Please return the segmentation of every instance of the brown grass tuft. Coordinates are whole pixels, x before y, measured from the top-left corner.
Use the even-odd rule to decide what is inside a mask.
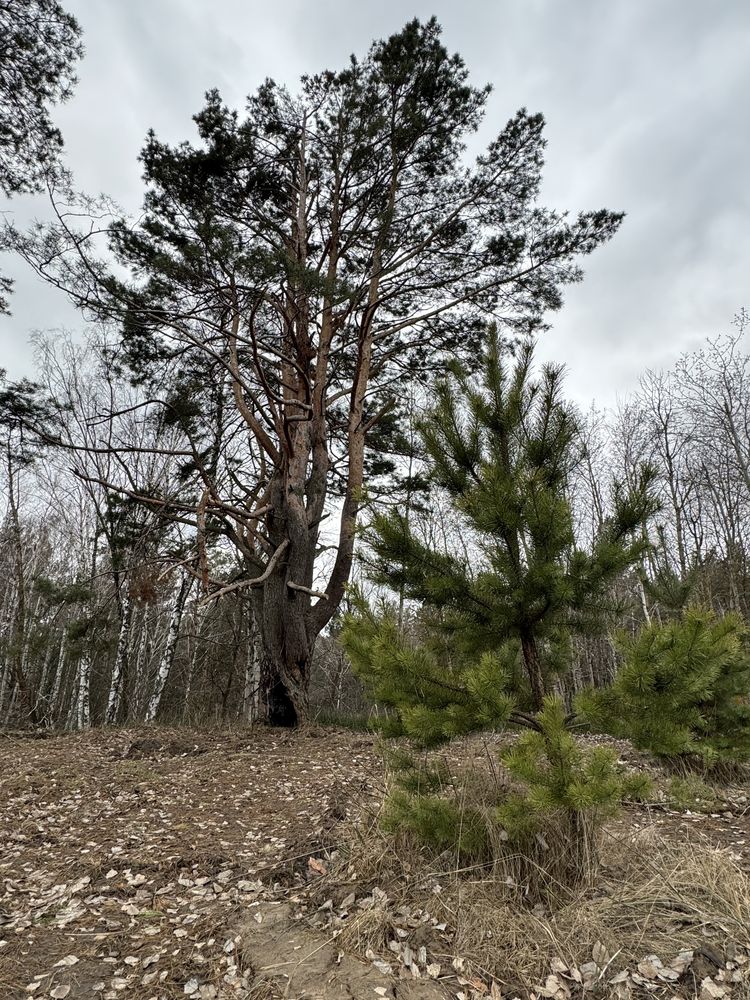
[[[521,901],[512,875],[499,864],[460,870],[446,858],[428,860],[406,839],[383,836],[373,819],[367,827],[350,831],[342,859],[316,887],[315,894],[340,900],[350,889],[359,895],[377,887],[387,897],[368,909],[353,913],[340,930],[341,945],[363,955],[368,949],[382,954],[407,913],[426,913],[449,926],[441,942],[435,934],[427,943],[433,960],[449,965],[454,956],[461,956],[474,973],[505,988],[526,994],[545,981],[555,958],[573,969],[591,961],[596,943],[612,956],[606,970],[607,979],[623,969],[635,970],[642,960],[653,953],[667,963],[685,949],[723,960],[750,946],[750,876],[727,850],[715,848],[704,838],[666,840],[652,826],[625,837],[605,830],[600,846],[602,865],[597,885],[574,892],[561,886],[545,906]]]

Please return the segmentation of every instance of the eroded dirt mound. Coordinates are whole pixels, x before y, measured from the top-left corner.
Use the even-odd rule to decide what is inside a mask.
[[[311,928],[295,915],[293,907],[286,903],[266,904],[255,907],[252,918],[242,928],[244,966],[256,991],[267,985],[277,996],[299,1000],[361,1000],[380,997],[395,1000],[442,1000],[450,995],[437,984],[427,981],[400,980],[382,973],[372,964],[367,964],[340,950],[335,939]]]

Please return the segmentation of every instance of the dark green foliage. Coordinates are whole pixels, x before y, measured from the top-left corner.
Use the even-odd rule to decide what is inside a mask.
[[[659,567],[651,577],[644,575],[643,582],[645,594],[667,612],[679,612],[688,602],[694,589],[698,574],[695,570],[688,572],[684,578],[668,567]]]
[[[62,145],[62,136],[50,118],[50,107],[68,99],[75,81],[74,68],[83,51],[80,41],[80,28],[74,17],[65,12],[57,0],[0,0],[0,192],[9,197],[16,193],[40,190],[45,178],[56,165]],[[0,274],[0,312],[5,311],[12,282]]]
[[[561,398],[561,368],[548,365],[533,379],[531,345],[520,348],[513,366],[505,365],[497,332],[492,330],[479,385],[459,368],[438,388],[436,405],[419,425],[434,484],[446,491],[476,554],[477,565],[420,541],[400,511],[375,517],[367,536],[373,553],[369,565],[373,578],[422,605],[409,631],[400,627],[397,616],[385,606],[377,614],[357,597],[341,636],[355,670],[376,702],[395,710],[385,723],[387,735],[405,735],[418,745],[431,747],[476,730],[521,726],[528,730],[502,757],[511,787],[472,806],[439,767],[419,765],[407,757],[397,762],[397,787],[387,815],[390,826],[416,833],[422,842],[440,851],[452,849],[467,861],[489,858],[504,839],[529,860],[522,879],[553,878],[575,883],[589,878],[596,864],[595,832],[625,797],[644,794],[647,782],[621,774],[615,754],[602,748],[583,749],[572,735],[562,702],[550,693],[556,673],[567,669],[570,634],[594,632],[606,625],[612,608],[610,585],[643,555],[642,524],[654,509],[650,469],[643,468],[634,490],[615,486],[613,514],[588,552],[576,546],[567,494],[579,436],[574,414]],[[557,845],[545,855],[550,839]]]
[[[561,397],[562,369],[545,365],[538,380],[532,376],[532,345],[521,346],[512,367],[504,360],[498,334],[492,330],[479,384],[459,369],[437,388],[437,403],[421,423],[421,436],[435,486],[447,492],[468,538],[476,539],[476,565],[425,544],[412,532],[404,514],[396,512],[375,516],[366,537],[373,553],[370,567],[372,578],[432,610],[435,628],[451,639],[452,673],[473,670],[471,683],[482,690],[481,698],[492,705],[491,691],[502,692],[518,674],[511,664],[519,649],[527,680],[525,690],[514,689],[515,697],[538,710],[556,672],[567,668],[569,635],[601,630],[613,608],[610,585],[624,570],[640,560],[645,546],[638,528],[655,508],[649,469],[644,468],[634,489],[615,486],[614,512],[589,552],[576,547],[567,495],[570,472],[577,455],[578,429],[574,413]],[[421,662],[417,671],[431,674],[431,690],[447,682],[443,664]],[[485,652],[502,660],[501,668],[479,663]],[[420,709],[424,702],[421,688],[410,692]],[[408,654],[430,660],[429,650]],[[443,697],[454,695],[455,677]],[[450,713],[461,715],[455,703]]]
[[[44,394],[41,386],[27,379],[23,379],[17,382],[7,382],[5,369],[0,369],[0,432],[4,441],[3,450],[9,453],[15,462],[22,465],[31,462],[37,453],[44,435],[34,431],[40,430],[52,420],[54,415],[52,403]]]
[[[54,162],[62,146],[62,137],[50,118],[50,106],[66,101],[76,81],[74,66],[83,53],[78,22],[55,0],[0,0],[0,188],[6,195],[39,189],[45,172]]]
[[[515,658],[511,650],[503,650],[501,655],[488,653],[473,661],[447,653],[440,641],[412,644],[399,628],[395,615],[386,609],[375,615],[364,602],[355,600],[356,614],[345,616],[342,634],[342,641],[357,675],[364,681],[373,700],[379,704],[394,708],[396,712],[375,722],[386,735],[407,735],[421,746],[433,746],[457,736],[484,728],[502,729],[509,721],[516,705],[516,699],[511,689]]]
[[[395,786],[388,800],[383,823],[389,831],[413,834],[420,844],[437,853],[447,852],[461,864],[503,864],[525,894],[531,890],[535,896],[552,882],[572,885],[591,879],[597,864],[596,834],[602,822],[616,812],[624,799],[642,799],[650,793],[650,781],[643,775],[622,772],[615,752],[603,747],[584,748],[571,733],[561,701],[554,696],[548,696],[541,712],[535,718],[535,728],[524,733],[500,755],[505,769],[505,782],[474,782],[471,775],[453,776],[442,756],[417,759],[402,750],[390,754],[389,761]]]
[[[619,647],[624,662],[612,688],[581,694],[577,705],[578,711],[596,727],[604,731],[632,739],[636,746],[665,758],[697,758],[708,766],[747,759],[750,755],[750,660],[747,628],[738,616],[730,614],[720,618],[708,611],[688,608],[679,620],[648,625],[635,637],[620,636]]]
[[[456,800],[434,795],[416,795],[397,789],[388,799],[383,825],[387,831],[395,833],[407,832],[415,835],[421,844],[437,854],[448,852],[462,864],[469,864],[488,860],[491,856],[491,838],[486,819],[479,810],[460,805]]]
[[[538,728],[523,733],[501,757],[510,775],[522,784],[524,791],[512,794],[497,810],[497,817],[513,840],[535,833],[553,815],[585,815],[596,825],[617,810],[623,798],[639,799],[645,797],[650,787],[648,779],[642,775],[626,775],[618,767],[616,751],[599,746],[585,751],[567,728],[564,707],[556,696],[547,696],[543,709],[536,717]]]
[[[58,584],[54,581],[44,576],[37,576],[34,581],[34,589],[53,607],[80,604],[88,602],[93,598],[93,593],[90,580],[85,582],[78,580]]]

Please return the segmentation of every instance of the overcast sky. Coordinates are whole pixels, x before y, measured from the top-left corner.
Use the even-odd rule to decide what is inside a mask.
[[[109,193],[128,211],[137,211],[141,194],[137,156],[148,128],[173,141],[194,137],[191,115],[201,107],[203,91],[217,85],[228,103],[238,105],[268,75],[293,87],[301,73],[342,66],[351,51],[363,53],[372,38],[391,34],[413,16],[438,15],[448,49],[462,53],[475,85],[494,85],[481,138],[487,142],[520,106],[545,113],[548,143],[543,201],[560,208],[625,210],[628,215],[618,236],[587,261],[585,282],[570,290],[539,350],[569,366],[569,392],[581,403],[610,404],[634,387],[643,368],[664,366],[708,335],[729,330],[733,316],[750,298],[750,1],[734,0],[434,0],[430,3],[382,0],[67,0],[66,7],[81,20],[87,52],[74,98],[56,114],[79,189]],[[0,363],[14,377],[32,372],[28,337],[32,330],[76,325],[76,317],[61,299],[14,266],[18,282],[12,319],[0,318]],[[26,218],[32,207],[17,199],[15,212]]]

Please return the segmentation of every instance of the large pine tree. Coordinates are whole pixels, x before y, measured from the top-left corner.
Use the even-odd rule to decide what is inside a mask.
[[[313,645],[341,601],[351,568],[357,522],[368,479],[368,455],[386,474],[385,454],[401,420],[392,386],[440,368],[448,356],[471,360],[479,351],[484,316],[502,311],[509,324],[526,329],[540,326],[545,310],[559,306],[563,286],[581,278],[580,259],[612,236],[621,216],[602,210],[569,217],[538,205],[544,145],[542,115],[518,112],[472,165],[464,156],[466,141],[482,120],[489,89],[471,87],[463,60],[444,49],[438,23],[413,21],[341,69],[304,78],[297,95],[268,81],[249,100],[244,118],[226,108],[215,91],[195,119],[200,142],[168,146],[151,134],[142,155],[147,190],[143,215],[137,224],[121,221],[112,230],[113,249],[131,278],[121,281],[90,255],[88,233],[62,228],[15,242],[19,250],[49,279],[65,287],[84,308],[121,325],[124,350],[132,367],[178,419],[187,391],[196,405],[185,425],[186,474],[192,475],[200,498],[192,513],[175,504],[174,515],[193,520],[200,535],[222,533],[243,560],[244,585],[253,592],[262,637],[269,718],[291,724],[305,715]],[[335,558],[324,576],[318,562],[321,522],[335,510],[339,519]]]

